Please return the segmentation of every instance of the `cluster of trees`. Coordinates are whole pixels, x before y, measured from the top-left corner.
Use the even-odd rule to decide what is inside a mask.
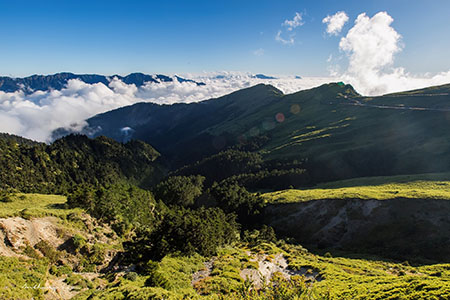
[[[193,175],[201,175],[206,178],[204,182],[206,186],[210,187],[214,182],[218,182],[229,185],[235,183],[250,190],[269,189],[284,189],[293,187],[310,186],[313,182],[309,172],[305,168],[305,162],[296,160],[292,161],[264,161],[260,153],[244,151],[233,149],[229,149],[203,159],[193,164],[181,168],[173,173],[175,175],[182,175],[186,176]]]
[[[232,176],[222,181],[221,184],[233,183],[233,182],[250,190],[263,190],[270,189],[277,190],[302,187],[312,185],[313,182],[307,170],[299,168],[294,168],[292,169],[283,170],[275,169],[270,170],[265,169],[254,173],[248,173]]]
[[[174,176],[166,179],[154,187],[152,191],[144,190],[129,184],[117,184],[104,187],[97,187],[86,185],[81,185],[72,190],[68,197],[68,207],[82,207],[93,216],[104,222],[108,222],[117,233],[122,236],[126,235],[134,237],[124,245],[130,259],[135,262],[142,262],[160,259],[170,253],[181,253],[190,255],[196,252],[206,256],[215,254],[217,248],[239,240],[241,233],[245,230],[253,230],[258,226],[264,207],[264,201],[259,195],[248,192],[245,188],[235,184],[222,185],[215,183],[209,188],[204,188],[203,183],[205,178],[201,176]]]
[[[260,217],[262,214],[264,206],[264,199],[257,194],[250,193],[243,187],[235,183],[227,184],[220,184],[214,183],[212,187],[206,192],[206,198],[210,205],[218,206],[226,212],[229,213],[236,213],[238,220],[242,224],[250,227],[260,221]]]
[[[254,172],[260,170],[263,162],[261,155],[257,153],[242,151],[238,150],[229,149],[203,159],[193,164],[184,167],[174,172],[175,175],[189,175],[198,174],[206,177],[206,181],[205,184],[210,185],[214,182],[218,182],[226,178],[243,173]]]
[[[139,188],[129,184],[117,184],[106,187],[100,187],[96,188],[88,185],[82,185],[78,186],[69,194],[67,203],[70,208],[79,207],[84,208],[88,213],[104,222],[110,223],[112,227],[119,235],[123,235],[134,228],[145,227],[150,227],[153,229],[155,225],[161,217],[161,213],[166,209],[164,204],[155,200],[151,192]]]
[[[170,205],[179,205],[185,207],[193,206],[195,204],[195,200],[203,193],[203,184],[205,180],[205,177],[198,175],[194,175],[190,176],[173,176],[159,183],[153,190],[156,199],[162,200],[165,204]]]
[[[156,199],[161,201],[170,206],[180,206],[188,208],[211,207],[218,207],[228,214],[236,214],[238,221],[245,225],[250,225],[258,222],[263,210],[264,202],[262,198],[259,194],[251,193],[244,187],[233,181],[227,182],[223,181],[219,183],[214,182],[209,188],[204,188],[205,177],[198,175],[192,176],[172,176],[161,182],[152,190]]]
[[[178,207],[168,210],[155,230],[151,231],[146,228],[142,228],[136,232],[135,238],[131,241],[125,243],[124,247],[128,254],[129,259],[135,262],[145,262],[149,260],[158,260],[171,253],[180,253],[186,255],[190,255],[197,253],[206,256],[210,256],[215,254],[218,247],[233,243],[239,239],[239,224],[237,223],[233,214],[226,214],[219,208],[204,208],[192,209]]]
[[[77,185],[84,184],[99,186],[123,182],[128,182],[144,187],[149,187],[162,176],[163,168],[155,160],[159,157],[159,153],[149,145],[138,141],[133,141],[123,144],[105,137],[91,139],[81,135],[70,135],[56,141],[49,145],[34,142],[3,135],[0,139],[0,189],[15,189],[22,192],[57,193],[66,193]]]

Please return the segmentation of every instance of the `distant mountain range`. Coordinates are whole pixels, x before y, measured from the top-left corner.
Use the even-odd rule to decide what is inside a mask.
[[[172,82],[175,80],[179,82],[189,82],[194,83],[199,86],[205,85],[205,83],[181,77],[176,75],[172,76],[161,75],[161,74],[150,75],[142,73],[132,73],[126,76],[116,75],[109,76],[94,74],[75,74],[67,72],[64,72],[51,75],[34,75],[22,78],[16,78],[4,76],[0,76],[0,91],[7,92],[15,92],[21,90],[26,93],[31,93],[37,91],[60,90],[66,86],[68,81],[72,79],[76,79],[89,84],[102,83],[107,86],[113,78],[116,78],[127,84],[133,84],[140,87],[149,82],[151,83]],[[262,74],[250,75],[250,78],[266,80],[274,80],[279,78]],[[227,76],[217,74],[216,79],[223,79]],[[301,79],[301,76],[296,76],[295,79]]]
[[[261,79],[267,79],[269,80],[278,79],[275,77],[262,74],[256,74],[252,76],[252,78]]]
[[[198,86],[205,85],[205,83],[183,78],[175,75],[176,76],[171,77],[164,75],[149,75],[141,73],[132,73],[126,76],[114,75],[108,76],[92,74],[57,73],[52,75],[33,75],[28,77],[22,78],[0,77],[0,91],[11,92],[22,90],[26,93],[30,93],[35,91],[58,90],[64,88],[69,80],[73,79],[77,79],[89,84],[102,83],[108,86],[109,82],[115,77],[127,84],[133,84],[139,87],[148,82],[156,83],[167,82],[172,82],[176,80],[179,82],[191,82],[197,84]]]

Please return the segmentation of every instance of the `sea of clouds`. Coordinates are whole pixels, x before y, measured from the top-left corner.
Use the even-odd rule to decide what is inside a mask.
[[[225,95],[234,91],[261,83],[271,84],[286,93],[290,93],[320,85],[333,80],[332,78],[308,78],[282,77],[275,79],[255,79],[251,74],[222,72],[197,75],[186,74],[187,78],[206,83],[202,86],[191,82],[179,82],[175,79],[173,82],[149,83],[139,88],[134,85],[128,85],[113,77],[108,86],[101,83],[93,84],[88,84],[78,80],[69,80],[67,86],[61,90],[43,91],[37,91],[31,94],[27,94],[22,91],[11,93],[0,92],[0,132],[5,132],[29,138],[38,141],[49,142],[53,131],[59,128],[71,128],[71,130],[80,130],[86,125],[85,120],[97,114],[121,107],[140,102],[151,102],[161,104],[186,103],[196,102]]]
[[[117,79],[113,78],[107,86],[101,83],[95,84],[87,84],[78,80],[70,80],[64,89],[49,91],[37,91],[31,94],[26,94],[21,91],[10,93],[0,92],[0,131],[23,136],[37,141],[50,142],[52,131],[58,128],[68,128],[81,130],[85,124],[85,120],[99,113],[140,102],[152,102],[161,104],[188,103],[219,97],[237,90],[261,83],[271,84],[285,93],[290,93],[335,81],[342,81],[352,84],[361,95],[378,95],[442,84],[450,83],[450,71],[434,74],[414,75],[407,72],[405,68],[394,65],[395,55],[403,50],[402,36],[392,27],[393,19],[387,12],[380,12],[371,17],[364,13],[359,15],[350,29],[343,35],[342,31],[349,19],[345,12],[341,11],[334,15],[325,17],[322,22],[326,25],[326,34],[337,37],[342,34],[337,45],[342,57],[346,57],[348,64],[342,69],[342,60],[329,57],[330,76],[321,78],[313,77],[297,78],[293,76],[279,76],[275,79],[258,79],[248,73],[230,72],[195,74],[183,74],[183,77],[206,83],[202,86],[191,82],[181,82],[149,83],[139,88],[134,85],[128,85]],[[302,25],[301,15],[297,15],[292,21],[285,21],[284,25],[289,26],[290,31]]]

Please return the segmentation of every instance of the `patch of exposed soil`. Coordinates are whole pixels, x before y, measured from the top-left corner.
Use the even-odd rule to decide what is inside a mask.
[[[64,241],[58,232],[60,232],[57,225],[57,218],[51,217],[39,218],[28,220],[18,217],[10,218],[0,219],[0,255],[7,256],[20,256],[20,252],[26,245],[33,246],[43,240],[47,241],[52,246],[56,247],[63,243]]]

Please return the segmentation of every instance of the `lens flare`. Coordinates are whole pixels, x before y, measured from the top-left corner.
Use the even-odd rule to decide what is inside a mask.
[[[285,118],[284,114],[282,113],[277,113],[275,117],[276,121],[280,123],[284,122]]]
[[[293,104],[290,109],[290,112],[293,114],[298,114],[300,111],[301,110],[299,105],[297,104]]]

